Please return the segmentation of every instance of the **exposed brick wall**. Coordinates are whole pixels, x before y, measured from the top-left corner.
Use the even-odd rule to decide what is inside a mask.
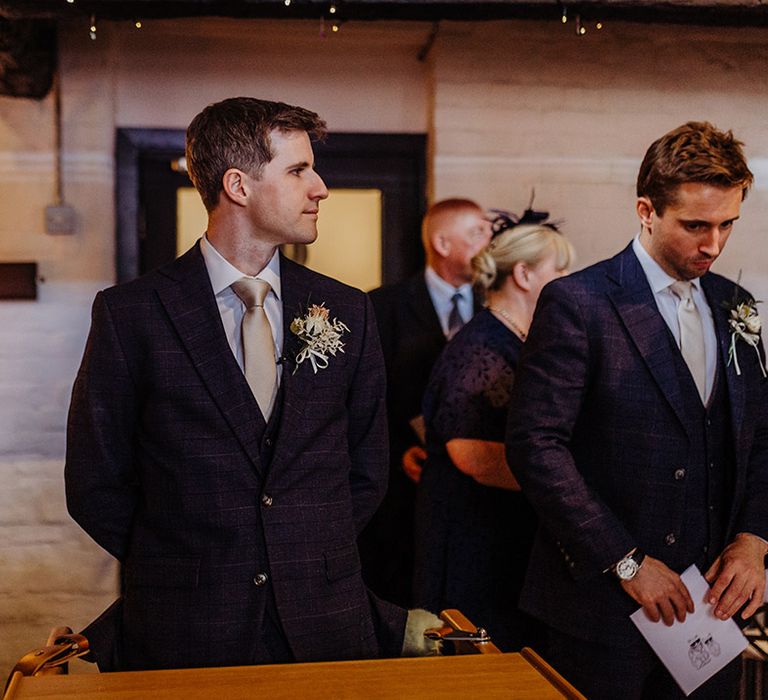
[[[109,136],[99,148],[99,131],[85,120],[68,134],[74,143],[80,136],[88,144],[65,157],[66,198],[78,211],[78,232],[72,236],[51,237],[44,233],[44,208],[54,200],[52,140],[53,124],[52,98],[40,102],[7,98],[0,99],[0,261],[37,261],[39,277],[37,301],[0,301],[0,585],[0,677],[4,677],[21,654],[45,641],[52,626],[67,625],[80,629],[115,597],[116,565],[73,522],[66,512],[63,487],[64,431],[71,387],[88,330],[90,302],[97,289],[108,285],[113,277],[113,243],[111,126],[101,126]]]

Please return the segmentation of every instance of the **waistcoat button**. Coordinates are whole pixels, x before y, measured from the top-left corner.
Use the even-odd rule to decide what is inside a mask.
[[[268,577],[266,573],[259,573],[254,577],[253,582],[258,588],[266,584]]]

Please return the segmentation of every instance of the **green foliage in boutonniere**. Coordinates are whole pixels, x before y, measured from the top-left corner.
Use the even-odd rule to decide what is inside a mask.
[[[740,301],[738,281],[731,304],[724,302],[723,306],[730,312],[728,321],[731,334],[728,357],[728,366],[733,362],[737,375],[742,375],[737,354],[737,341],[741,340],[755,349],[763,377],[766,377],[766,371],[761,358],[759,348],[761,325],[761,320],[758,314],[756,306],[760,302],[750,298]]]
[[[344,343],[340,338],[345,332],[349,332],[349,328],[343,323],[335,318],[331,321],[329,311],[322,302],[320,305],[311,305],[304,316],[294,318],[289,329],[304,343],[295,357],[294,375],[301,363],[308,359],[311,364],[314,373],[328,366],[330,356],[334,356],[339,352],[344,352]]]

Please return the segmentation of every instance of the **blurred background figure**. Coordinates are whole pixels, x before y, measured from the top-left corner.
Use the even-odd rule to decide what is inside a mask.
[[[423,446],[422,398],[433,364],[449,338],[470,319],[481,306],[472,291],[472,258],[488,244],[491,234],[490,224],[480,206],[472,200],[455,198],[439,201],[431,206],[422,221],[422,238],[426,261],[425,269],[408,280],[374,290],[370,294],[375,310],[384,354],[387,376],[387,406],[390,437],[390,474],[388,491],[380,508],[359,539],[363,575],[369,587],[382,598],[409,608],[411,602],[413,575],[413,520],[415,489],[426,453]]]
[[[553,224],[542,223],[548,214],[527,210],[521,220],[500,211],[493,225],[494,237],[485,250],[472,259],[477,289],[485,293],[485,309],[476,315],[446,347],[435,364],[423,401],[428,455],[418,488],[416,522],[415,602],[433,611],[457,607],[476,624],[485,628],[502,651],[514,651],[527,644],[537,646],[535,623],[516,608],[537,521],[505,459],[503,446],[509,397],[518,356],[528,331],[541,288],[548,282],[565,274],[573,259],[573,248]]]

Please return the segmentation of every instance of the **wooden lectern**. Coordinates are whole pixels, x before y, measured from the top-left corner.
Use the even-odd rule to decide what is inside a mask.
[[[78,635],[67,636],[61,628],[53,631],[47,647],[27,653],[11,675],[3,700],[119,699],[124,700],[193,700],[214,698],[229,700],[264,697],[270,700],[325,700],[332,699],[401,700],[406,699],[443,700],[447,697],[489,700],[499,698],[521,700],[585,700],[584,696],[577,691],[531,649],[523,649],[521,653],[502,654],[485,635],[456,610],[441,613],[446,626],[433,632],[455,647],[455,655],[430,657],[236,667],[67,675],[62,670],[67,654],[56,649],[56,641],[75,657],[87,652],[87,643]],[[33,659],[50,655],[54,668],[37,668]]]

